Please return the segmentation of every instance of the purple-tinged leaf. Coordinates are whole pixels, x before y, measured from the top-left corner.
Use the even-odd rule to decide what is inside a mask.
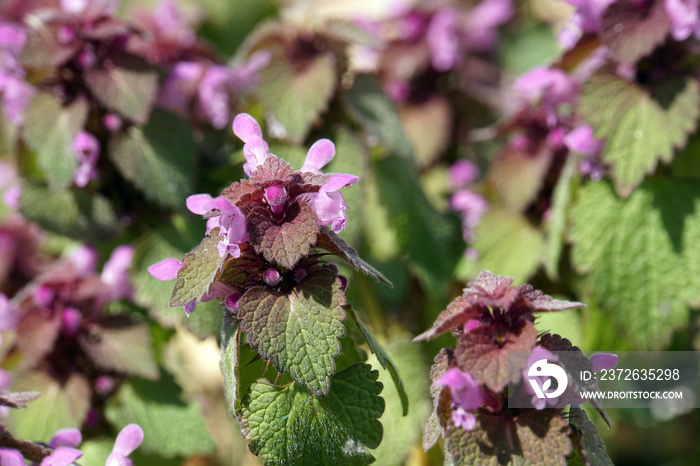
[[[393,284],[380,272],[371,265],[360,258],[357,252],[335,233],[327,228],[323,228],[318,236],[318,240],[315,246],[330,252],[348,262],[354,269],[363,273],[369,276],[375,280],[383,283],[392,288]]]
[[[274,183],[277,184],[285,185],[291,181],[293,173],[292,167],[285,161],[274,156],[270,156],[266,158],[265,162],[252,172],[250,178],[251,182],[260,186],[266,186]]]
[[[261,357],[270,360],[279,372],[289,372],[292,378],[318,396],[326,396],[330,387],[330,379],[335,371],[335,358],[340,352],[340,340],[347,332],[342,322],[346,316],[344,307],[346,300],[341,288],[342,283],[335,273],[328,269],[322,269],[306,276],[302,282],[287,292],[274,291],[267,287],[252,287],[238,300],[238,317],[241,321],[241,328],[247,334],[249,345],[256,347]]]
[[[536,410],[528,409],[515,416],[506,416],[481,412],[477,414],[477,426],[472,430],[467,430],[448,425],[446,436],[447,450],[452,453],[455,464],[533,464],[545,466],[560,466],[566,463],[566,457],[571,451],[571,443],[568,436],[569,426],[560,411],[555,409]]]
[[[285,138],[293,142],[300,143],[307,135],[313,122],[326,108],[336,88],[338,80],[335,59],[331,53],[320,53],[307,59],[295,60],[285,52],[278,51],[274,55],[269,65],[260,72],[260,84],[258,89],[261,101],[272,113],[283,129],[285,134]]]
[[[151,117],[143,128],[132,126],[125,132],[114,134],[108,146],[110,158],[121,174],[148,198],[166,207],[179,208],[182,202],[192,191],[192,181],[196,158],[195,143],[190,129],[179,117],[158,108],[151,113]]]
[[[633,0],[617,0],[610,5],[602,16],[602,41],[612,52],[612,57],[623,64],[633,65],[641,58],[648,55],[659,45],[664,42],[670,31],[670,23],[664,7],[664,1],[658,0],[647,2],[641,2]]]
[[[24,23],[29,26],[27,29],[27,39],[19,57],[21,64],[25,67],[31,70],[52,70],[57,68],[64,64],[77,53],[81,44],[78,40],[68,44],[62,44],[57,39],[60,33],[59,29],[63,26],[54,22],[44,22],[35,15],[31,15],[31,20]]]
[[[432,328],[415,337],[413,341],[421,341],[431,339],[445,332],[456,328],[467,323],[469,321],[481,317],[486,311],[484,307],[477,306],[466,296],[461,296],[449,304],[446,310],[442,311],[438,316]]]
[[[219,255],[218,246],[220,239],[218,235],[218,230],[213,230],[212,235],[204,238],[201,243],[190,252],[185,255],[182,261],[183,266],[178,273],[178,277],[171,296],[170,303],[171,307],[182,306],[194,301],[199,301],[211,291],[213,285],[221,271],[225,261]]]
[[[134,55],[123,54],[113,57],[101,67],[87,70],[85,74],[85,80],[94,97],[112,111],[116,112],[138,124],[144,124],[148,121],[150,112],[156,97],[158,88],[158,77],[156,71],[143,59]]]
[[[17,333],[18,335],[17,344],[24,357],[29,365],[35,365],[54,349],[54,345],[58,338],[61,330],[61,317],[59,312],[52,313],[52,312],[37,308],[31,308],[22,314],[17,326]]]
[[[158,368],[154,358],[148,324],[140,323],[135,324],[120,318],[109,318],[90,326],[88,334],[79,336],[79,343],[87,355],[98,367],[110,371],[115,371],[127,375],[136,375],[151,380],[157,379],[159,375]]]
[[[602,155],[603,161],[611,165],[611,172],[618,194],[624,197],[629,196],[633,189],[641,183],[645,175],[655,171],[659,161],[668,163],[672,160],[675,148],[684,146],[689,133],[696,129],[700,108],[700,92],[696,80],[688,79],[683,84],[674,79],[668,79],[655,85],[651,93],[639,86],[611,73],[601,72],[593,76],[584,84],[580,98],[579,112],[594,128],[596,137],[606,140]]]
[[[43,395],[20,411],[13,410],[10,415],[13,423],[14,429],[13,433],[19,438],[30,438],[34,440],[49,443],[55,432],[61,429],[72,427],[80,427],[83,423],[90,407],[92,394],[88,380],[84,376],[74,373],[67,375],[65,379],[59,381],[46,373],[37,371],[18,373],[12,389],[17,391],[36,390]]]
[[[263,191],[261,187],[247,180],[241,180],[243,181],[233,183],[223,191],[221,195],[229,200],[233,204],[237,205],[240,209],[251,203],[262,203],[263,195]]]
[[[267,260],[289,269],[293,268],[301,258],[308,255],[311,247],[315,244],[319,230],[316,217],[311,207],[307,203],[299,202],[291,205],[286,210],[283,222],[279,225],[268,208],[261,205],[256,206],[247,214],[247,218],[250,237],[250,243],[258,254],[262,254]]]
[[[73,181],[74,172],[78,165],[78,161],[72,148],[72,144],[75,137],[83,127],[88,111],[88,106],[85,99],[79,98],[69,105],[64,107],[60,100],[50,94],[44,93],[38,93],[34,98],[25,111],[23,132],[24,139],[29,147],[36,152],[37,162],[52,188],[56,189],[68,187]]]
[[[431,384],[430,391],[433,404],[433,410],[426,424],[424,431],[423,445],[423,450],[426,451],[432,447],[443,433],[443,429],[441,425],[441,419],[449,419],[451,413],[445,413],[439,414],[440,407],[446,407],[451,412],[451,403],[440,402],[443,397],[443,391],[449,398],[449,389],[445,390],[444,388],[433,383],[442,376],[447,370],[453,355],[452,350],[444,348],[436,355],[430,373]]]
[[[479,383],[498,393],[510,382],[516,383],[522,377],[517,368],[525,368],[527,360],[525,352],[529,352],[535,347],[537,340],[537,331],[531,322],[527,321],[522,323],[520,329],[513,329],[500,337],[493,326],[480,326],[463,335],[455,352],[457,366],[464,372],[468,373]],[[510,352],[523,352],[521,357],[513,356]]]
[[[18,392],[14,393],[6,392],[0,392],[0,406],[4,406],[12,408],[23,408],[27,407],[27,403],[32,401],[36,399],[42,395],[38,392],[29,391],[27,392]]]
[[[572,438],[576,451],[586,466],[613,466],[613,462],[608,455],[604,441],[600,437],[598,430],[595,425],[591,422],[584,410],[575,406],[571,406],[569,412],[568,418],[572,432]]]

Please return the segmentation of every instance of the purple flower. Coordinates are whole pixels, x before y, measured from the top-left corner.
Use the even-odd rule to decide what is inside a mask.
[[[671,34],[675,40],[682,41],[694,34],[697,38],[700,34],[700,13],[699,9],[700,5],[698,0],[664,0],[664,6],[670,22],[671,30]]]
[[[0,448],[0,463],[4,466],[26,466],[26,464],[23,457],[18,451],[10,449],[4,448]]]
[[[228,81],[230,87],[233,92],[242,92],[256,87],[258,83],[258,74],[260,70],[267,66],[272,57],[272,52],[265,50],[253,53],[246,61],[232,67],[229,71]]]
[[[96,168],[96,166],[100,151],[99,143],[96,138],[89,133],[84,131],[80,131],[73,140],[72,145],[72,149],[77,159],[79,164],[74,173],[74,181],[77,187],[84,187],[92,180],[97,179],[99,174]]]
[[[230,100],[228,84],[230,71],[227,67],[214,65],[208,68],[199,83],[197,96],[198,107],[201,112],[214,128],[219,129],[223,128],[228,124],[230,116]]]
[[[10,330],[15,328],[17,324],[19,319],[19,315],[18,311],[4,293],[0,293],[0,330]]]
[[[598,372],[604,370],[609,370],[615,368],[618,362],[618,357],[616,354],[604,353],[598,353],[591,356],[590,360],[592,364],[594,372]]]
[[[578,85],[564,72],[558,69],[536,68],[518,78],[513,87],[527,100],[532,104],[534,104],[541,100],[544,105],[548,107],[553,107],[561,103],[574,103],[576,99],[578,90]]]
[[[607,7],[617,0],[564,0],[570,4],[577,8],[567,24],[560,30],[558,37],[558,42],[567,49],[572,48],[578,41],[583,34],[597,34],[601,29],[601,18]]]
[[[305,193],[299,197],[310,204],[313,208],[318,218],[318,224],[324,226],[330,225],[332,231],[339,234],[345,227],[347,216],[346,214],[347,206],[342,195],[338,191],[341,189],[352,185],[360,179],[357,176],[344,174],[334,174],[329,179],[320,189],[317,193]]]
[[[2,97],[1,101],[4,115],[15,125],[21,125],[23,121],[23,115],[24,111],[34,96],[36,92],[34,88],[19,78],[10,74],[7,74],[0,70],[0,93]]]
[[[558,357],[542,347],[535,347],[530,354],[527,361],[525,370],[523,370],[523,377],[525,380],[532,379],[536,380],[540,387],[543,387],[545,382],[549,379],[549,377],[543,376],[536,376],[530,377],[527,372],[529,368],[539,360],[544,359],[551,363],[558,361]],[[535,409],[541,410],[548,406],[554,406],[558,404],[560,397],[548,398],[539,398],[532,387],[529,383],[525,383],[524,386],[527,393],[532,395],[531,402]]]
[[[454,163],[450,168],[448,172],[448,181],[451,186],[456,189],[472,183],[479,177],[479,169],[473,162],[462,159]]]
[[[117,437],[115,444],[111,453],[106,460],[105,466],[132,466],[133,462],[127,457],[141,445],[144,437],[144,433],[141,427],[137,424],[129,424],[121,430]]]
[[[94,273],[98,258],[97,251],[85,245],[76,248],[69,254],[69,261],[75,266],[77,271],[80,276],[85,276]]]
[[[488,208],[488,202],[480,195],[467,189],[463,189],[454,193],[450,200],[450,207],[459,213],[462,221],[463,237],[466,243],[470,243],[474,241],[475,235],[475,229],[484,214]]]
[[[161,88],[158,98],[158,103],[164,107],[186,117],[190,112],[189,106],[190,96],[196,92],[197,84],[201,78],[203,73],[203,64],[196,62],[184,61],[176,64],[172,69],[171,73],[166,79]]]
[[[439,378],[435,381],[435,385],[440,386],[449,387],[452,399],[452,419],[455,426],[460,427],[466,430],[470,430],[474,428],[476,424],[476,418],[473,414],[468,412],[478,409],[484,401],[484,394],[479,384],[475,381],[471,375],[463,372],[455,367],[447,371]]]
[[[0,190],[4,190],[2,197],[2,201],[9,207],[14,210],[17,210],[19,203],[19,199],[21,195],[21,189],[18,176],[14,166],[8,163],[0,162]]]
[[[207,223],[207,233],[212,229],[216,227],[220,227],[219,234],[222,238],[219,243],[218,248],[220,257],[224,258],[227,253],[237,259],[240,255],[240,249],[239,244],[247,242],[249,238],[245,216],[236,205],[232,204],[229,200],[223,197],[212,198],[205,194],[199,194],[188,197],[186,204],[189,210],[197,214],[203,215],[213,210],[220,210],[220,216],[212,217]]]
[[[568,133],[564,138],[564,145],[572,152],[577,153],[582,155],[579,165],[579,172],[590,177],[593,181],[603,178],[604,168],[599,156],[603,146],[603,142],[595,138],[593,130],[590,126],[586,125],[577,128]]]
[[[250,114],[242,113],[235,117],[233,124],[233,133],[244,142],[243,152],[247,161],[243,166],[244,171],[249,177],[256,168],[263,164],[270,154],[269,147],[262,137],[262,131],[256,120]]]
[[[265,188],[264,197],[271,210],[276,218],[281,218],[283,214],[285,205],[287,200],[287,194],[286,189],[282,186],[275,184]]]
[[[452,69],[458,62],[461,50],[460,43],[459,18],[459,12],[455,9],[451,7],[445,7],[439,9],[433,16],[428,26],[426,34],[426,38],[430,53],[431,64],[435,70],[443,72]]]
[[[108,286],[110,290],[108,294],[107,300],[116,300],[130,296],[132,291],[128,271],[131,266],[134,254],[134,250],[133,246],[123,245],[116,248],[113,252],[110,258],[105,264],[100,277],[102,282]]]
[[[300,170],[302,172],[309,172],[318,174],[322,174],[321,169],[333,159],[335,155],[335,147],[333,142],[325,138],[317,141],[309,148],[304,164]]]
[[[65,12],[76,16],[80,16],[83,21],[87,23],[90,23],[101,17],[110,15],[116,10],[117,4],[117,0],[61,0],[60,3],[61,9]]]
[[[465,40],[470,47],[482,51],[490,50],[493,46],[497,37],[496,28],[510,20],[514,13],[514,8],[511,0],[483,0],[476,5],[469,13],[465,29]]]
[[[82,441],[82,437],[81,433],[78,429],[74,428],[66,428],[68,429],[63,429],[56,432],[53,437],[49,444],[49,448],[70,447],[78,447]]]

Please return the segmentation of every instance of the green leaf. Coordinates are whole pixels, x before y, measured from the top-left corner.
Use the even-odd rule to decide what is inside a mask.
[[[91,326],[88,335],[78,337],[80,346],[95,364],[103,369],[116,371],[126,375],[136,375],[152,380],[157,379],[159,374],[154,357],[151,341],[150,330],[147,324],[141,323],[134,324],[119,318],[106,319],[98,325]]]
[[[599,435],[597,428],[589,419],[585,411],[579,407],[571,406],[569,412],[568,419],[573,432],[574,445],[580,456],[585,462],[586,466],[612,466],[613,462],[608,455],[605,444]]]
[[[475,230],[475,241],[473,245],[479,254],[477,270],[497,270],[499,275],[513,277],[516,283],[523,283],[535,272],[539,265],[542,257],[544,246],[544,240],[540,231],[532,226],[523,216],[497,207],[492,207],[483,217]]]
[[[326,250],[340,257],[352,265],[354,269],[363,273],[371,277],[378,282],[382,282],[390,287],[394,286],[383,274],[359,257],[356,251],[346,243],[335,233],[328,229],[323,229],[320,235],[316,246]]]
[[[536,198],[541,189],[552,162],[553,153],[545,143],[542,149],[534,155],[526,152],[521,152],[507,148],[500,152],[490,165],[487,175],[487,182],[495,188],[504,204],[510,209],[517,212],[523,212]]]
[[[239,372],[240,363],[240,359],[239,355],[241,342],[241,331],[239,326],[231,319],[226,319],[223,324],[222,328],[221,347],[221,358],[220,365],[224,383],[224,393],[231,416],[237,416],[241,409],[241,401],[242,397]]]
[[[308,255],[311,247],[316,241],[319,230],[316,216],[312,208],[306,203],[301,202],[293,204],[286,209],[284,221],[280,226],[274,218],[269,208],[262,205],[255,205],[246,216],[250,238],[250,243],[258,254],[262,254],[267,260],[291,270],[300,259]]]
[[[193,301],[199,301],[209,293],[224,264],[224,259],[219,256],[218,245],[220,238],[216,229],[210,233],[211,235],[204,238],[201,243],[190,252],[185,255],[182,261],[183,267],[179,270],[170,301],[170,306],[183,306]]]
[[[76,99],[70,106],[64,107],[58,99],[52,95],[45,93],[38,93],[26,109],[24,117],[24,139],[29,147],[36,152],[38,164],[52,188],[59,189],[68,187],[73,182],[73,174],[78,165],[77,159],[72,149],[73,140],[83,127],[88,113],[88,106],[85,99]]]
[[[122,175],[149,199],[165,207],[178,208],[182,205],[183,201],[192,191],[192,179],[195,168],[196,151],[191,130],[179,117],[162,110],[154,110],[145,127],[132,126],[124,133],[114,134],[109,145],[110,158]]]
[[[394,384],[398,393],[401,403],[403,416],[407,415],[409,406],[407,393],[402,380],[394,363],[368,327],[358,318],[351,308],[349,312],[351,319],[357,326],[368,345],[372,353],[376,355],[377,359],[383,368],[389,371]]]
[[[659,161],[670,162],[674,153],[674,148],[682,147],[687,139],[687,135],[695,129],[700,111],[700,91],[696,82],[692,78],[680,83],[676,78],[660,84],[650,93],[637,85],[612,74],[599,73],[594,75],[584,84],[580,98],[579,112],[594,127],[596,137],[606,139],[602,159],[611,165],[611,170],[617,192],[625,198],[641,183],[645,175],[654,171]]]
[[[91,389],[88,380],[83,376],[76,373],[70,374],[65,381],[58,381],[45,372],[23,372],[17,375],[11,391],[36,391],[41,393],[40,397],[29,404],[27,408],[20,410],[12,410],[10,415],[13,427],[12,433],[19,438],[48,443],[57,430],[70,427],[78,428],[83,424],[91,404]]]
[[[173,288],[173,282],[155,280],[147,271],[148,267],[166,258],[181,258],[200,241],[205,228],[204,221],[187,221],[182,217],[174,217],[171,222],[147,233],[137,244],[131,270],[132,283],[135,303],[147,309],[150,316],[163,326],[172,327],[177,323],[181,322],[192,332],[200,338],[220,335],[222,315],[220,304],[214,300],[197,304],[197,311],[187,317],[182,309],[170,308],[169,301]]]
[[[201,408],[196,404],[185,404],[179,398],[179,389],[172,380],[166,377],[161,377],[161,381],[154,383],[138,379],[132,379],[122,385],[118,393],[108,402],[105,412],[107,419],[116,429],[121,430],[129,423],[138,423],[144,429],[144,440],[140,448],[144,453],[153,453],[168,458],[178,455],[189,456],[196,454],[213,454],[215,446],[210,436],[201,413]]]
[[[559,410],[553,409],[538,410],[528,409],[517,416],[511,417],[481,412],[477,416],[477,426],[472,430],[457,428],[450,423],[447,428],[446,448],[451,452],[456,465],[472,464],[481,465],[516,465],[559,466],[565,463],[565,458],[571,451],[571,443],[568,437],[569,426]]]
[[[359,75],[355,79],[352,87],[343,93],[343,101],[348,111],[362,126],[368,133],[375,134],[395,153],[405,159],[409,159],[413,164],[414,156],[413,150],[404,132],[403,127],[392,101],[388,98],[375,78],[368,75]]]
[[[337,85],[337,74],[335,58],[331,53],[320,53],[308,59],[299,61],[283,52],[277,52],[273,56],[269,65],[260,72],[260,83],[258,90],[262,102],[266,108],[270,110],[284,129],[286,138],[295,143],[301,143],[305,138],[313,122],[327,107]]]
[[[405,161],[395,155],[375,162],[374,171],[381,201],[386,209],[400,249],[407,255],[408,260],[425,283],[438,287],[443,286],[451,277],[463,250],[463,243],[457,218],[437,212],[430,204],[421,188],[416,174]]]
[[[47,230],[74,238],[89,240],[103,240],[119,236],[123,229],[111,204],[105,197],[98,193],[89,193],[84,190],[74,191],[55,191],[40,185],[28,183],[23,183],[19,204],[20,212],[29,220],[35,222]]]
[[[546,222],[547,239],[546,240],[544,264],[546,273],[549,277],[554,279],[558,277],[559,262],[565,240],[565,234],[567,215],[572,198],[571,194],[573,181],[577,173],[576,166],[578,162],[576,156],[570,155],[567,159],[559,177],[552,196],[552,203],[549,216]]]
[[[138,124],[143,124],[147,121],[158,91],[158,75],[149,63],[140,57],[128,54],[122,54],[111,57],[109,66],[90,69],[84,75],[86,84],[95,98],[109,109],[116,112]],[[173,127],[169,135],[177,137],[179,136]]]
[[[632,343],[639,349],[662,349],[668,344],[674,329],[681,329],[688,321],[687,303],[698,301],[698,245],[700,241],[700,191],[695,183],[673,181],[657,178],[644,182],[626,201],[617,197],[609,183],[603,181],[590,183],[583,188],[572,211],[571,237],[574,244],[572,251],[573,264],[578,271],[589,274],[593,294],[612,315],[620,331],[627,335]]]
[[[327,397],[319,398],[295,383],[283,388],[278,388],[266,381],[252,385],[250,395],[244,400],[242,421],[244,434],[249,441],[251,451],[262,458],[266,464],[293,465],[364,465],[375,461],[366,448],[377,448],[384,432],[378,419],[384,410],[384,401],[379,395],[383,386],[377,382],[378,373],[368,365],[355,365],[335,375],[332,380],[332,388]]]
[[[696,131],[689,139],[687,144],[675,156],[671,165],[671,170],[674,177],[680,179],[693,179],[697,180],[700,176],[700,157],[697,156],[700,152],[700,131]]]
[[[412,145],[418,165],[422,168],[434,165],[449,143],[454,119],[452,108],[447,98],[439,94],[434,94],[434,96],[422,102],[410,103],[404,103],[399,107],[399,111],[405,135]]]
[[[266,287],[252,287],[238,300],[238,314],[242,330],[247,334],[250,345],[256,347],[261,357],[272,361],[275,368],[281,372],[289,372],[293,379],[316,395],[325,396],[330,388],[330,379],[335,371],[335,358],[341,351],[339,340],[347,333],[342,322],[345,318],[345,297],[341,289],[341,282],[333,272],[326,268],[310,273],[300,284],[288,291],[275,291]]]

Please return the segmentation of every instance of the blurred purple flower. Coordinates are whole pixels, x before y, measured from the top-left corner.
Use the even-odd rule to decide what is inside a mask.
[[[134,16],[136,23],[148,32],[152,36],[151,41],[157,43],[162,43],[170,47],[176,47],[185,48],[190,47],[196,43],[196,35],[190,23],[181,14],[174,0],[162,0],[155,5],[152,11],[137,11]]]
[[[117,437],[112,451],[106,461],[105,466],[133,466],[132,460],[127,457],[140,446],[143,441],[144,435],[143,429],[137,424],[129,424],[121,430]]]
[[[497,37],[497,33],[496,29],[510,20],[514,13],[514,8],[512,0],[481,0],[469,13],[466,24],[465,33],[465,39],[470,48],[482,51],[490,50],[494,45]]]
[[[49,448],[70,447],[72,448],[77,447],[81,444],[82,440],[82,436],[80,430],[73,428],[68,428],[57,431],[52,438],[49,444]]]
[[[69,256],[69,261],[75,266],[77,271],[80,276],[85,276],[94,272],[97,264],[98,256],[97,251],[88,246],[82,245],[72,250]]]
[[[83,318],[82,313],[78,310],[72,307],[66,307],[62,312],[61,316],[62,330],[63,334],[68,338],[73,339],[77,335],[81,325]]]
[[[0,22],[0,71],[12,73],[22,77],[24,72],[18,61],[18,57],[26,41],[26,31],[21,27],[12,23]]]
[[[254,53],[245,61],[238,64],[234,64],[229,70],[228,81],[230,87],[233,92],[238,93],[252,89],[258,85],[258,77],[260,70],[267,66],[272,57],[272,53],[266,50],[262,50]]]
[[[2,195],[2,201],[9,207],[14,210],[18,209],[19,199],[21,192],[21,188],[19,182],[20,181],[15,168],[12,164],[4,162],[0,162],[0,190],[4,191]]]
[[[116,114],[110,113],[103,116],[103,124],[109,132],[115,132],[122,128],[123,123],[121,118]]]
[[[451,368],[435,381],[435,385],[445,387],[449,387],[452,400],[452,420],[456,427],[460,427],[466,430],[472,430],[476,424],[476,417],[470,412],[479,408],[484,401],[484,395],[480,386],[473,378],[470,374],[463,372],[457,368]]]
[[[108,286],[109,292],[106,298],[108,301],[121,299],[130,296],[132,291],[128,271],[131,266],[134,254],[134,250],[133,246],[123,245],[116,248],[112,253],[111,258],[105,263],[100,277],[102,282]]]
[[[670,22],[671,30],[671,34],[674,39],[678,41],[682,41],[688,38],[692,35],[696,37],[700,36],[700,2],[697,0],[664,0],[664,6]]]
[[[15,328],[19,319],[19,314],[16,308],[4,293],[0,293],[0,331],[11,330]]]
[[[583,155],[579,162],[579,172],[590,177],[591,179],[596,180],[602,179],[604,171],[604,167],[600,158],[600,154],[604,143],[595,137],[592,127],[586,125],[577,128],[568,133],[564,138],[564,143],[571,152],[577,153]]]
[[[450,168],[448,172],[448,180],[450,185],[454,190],[475,182],[479,175],[479,168],[471,161],[462,159],[454,163]]]
[[[357,176],[344,174],[334,174],[328,180],[320,189],[317,193],[306,193],[298,197],[311,205],[318,218],[318,224],[324,226],[330,225],[331,230],[338,233],[345,228],[347,217],[346,212],[347,206],[341,193],[337,192],[341,189],[352,185],[360,179]]]
[[[430,53],[431,64],[435,70],[443,72],[452,69],[458,62],[461,53],[459,23],[460,20],[458,11],[451,7],[443,7],[436,11],[427,27],[426,38]]]
[[[545,106],[552,107],[562,103],[575,103],[578,92],[578,85],[564,72],[558,69],[540,68],[535,68],[521,76],[517,79],[514,85],[515,90],[531,104],[535,104],[540,100]]]
[[[484,214],[488,208],[488,203],[482,196],[467,189],[463,189],[454,193],[450,200],[450,207],[459,213],[462,221],[463,237],[466,243],[470,243],[474,241],[475,233],[475,229]]]
[[[215,129],[222,129],[228,124],[230,117],[230,108],[229,77],[230,71],[227,67],[215,65],[208,67],[198,86],[198,96],[197,98],[198,106],[201,112]]]
[[[77,187],[84,187],[92,180],[97,179],[99,174],[96,167],[100,151],[99,143],[96,138],[86,131],[80,131],[73,140],[72,145],[72,149],[78,162],[78,166],[74,173],[74,181]]]
[[[116,9],[118,1],[116,0],[60,0],[60,8],[66,13],[78,16],[85,23],[91,23],[101,17],[112,15]]]
[[[24,111],[32,99],[36,91],[35,89],[20,78],[10,74],[7,74],[0,70],[0,94],[3,96],[1,101],[4,115],[15,125],[21,125],[23,121],[23,115]]]
[[[567,23],[563,26],[558,35],[558,42],[567,49],[571,48],[576,44],[583,34],[597,34],[601,29],[601,19],[603,14],[609,5],[613,4],[617,0],[563,0],[577,8]]]

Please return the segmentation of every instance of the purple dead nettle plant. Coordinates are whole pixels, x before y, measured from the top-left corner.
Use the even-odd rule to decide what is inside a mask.
[[[616,366],[617,358],[613,355],[596,355],[590,360],[567,340],[556,334],[538,334],[534,324],[537,313],[569,310],[581,307],[581,303],[555,300],[527,285],[514,287],[510,278],[498,277],[485,270],[439,316],[431,329],[416,337],[415,341],[428,340],[450,330],[457,339],[457,347],[441,349],[431,370],[434,411],[426,427],[423,447],[427,450],[442,436],[456,464],[493,459],[494,453],[502,463],[524,459],[534,464],[566,464],[566,457],[572,453],[572,441],[580,455],[580,437],[571,433],[579,431],[578,418],[570,424],[562,408],[566,405],[576,406],[584,401],[574,395],[581,390],[597,390],[597,383],[579,381],[576,375],[581,370],[599,370]],[[560,365],[568,374],[570,387],[558,399],[542,400],[533,398],[533,406],[526,408],[509,408],[508,397],[532,398],[533,394],[524,373],[528,365],[541,358]],[[592,403],[608,423],[607,417],[598,401]]]

